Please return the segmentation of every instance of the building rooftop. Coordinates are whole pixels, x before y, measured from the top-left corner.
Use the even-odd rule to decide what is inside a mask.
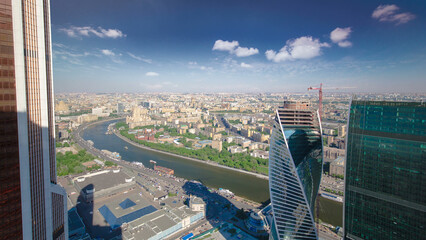
[[[75,184],[81,189],[89,187],[90,188],[94,187],[95,191],[99,191],[120,185],[126,183],[126,179],[130,179],[130,177],[122,171],[116,172],[108,170],[104,170],[106,171],[102,171],[91,174],[84,175],[73,179],[74,184]]]
[[[76,208],[71,208],[68,212],[68,221],[69,233],[72,234],[82,231],[83,234],[85,230],[85,226],[82,221],[80,217],[77,212]]]
[[[123,231],[123,235],[124,239],[147,239],[169,229],[179,223],[185,218],[193,216],[199,213],[193,211],[176,198],[168,198],[160,202],[165,203],[163,208],[159,210],[149,214],[143,216],[129,223],[125,231]]]
[[[116,199],[100,207],[98,210],[113,229],[120,227],[124,223],[131,222],[141,217],[157,211],[157,209],[151,205],[149,201],[142,197],[137,194],[133,194],[129,196],[124,196],[121,198]]]
[[[332,163],[332,164],[339,165],[343,166],[344,164],[345,158],[343,156],[339,156],[339,157],[335,159]]]
[[[192,197],[191,200],[192,203],[195,204],[205,204],[205,203],[202,198],[196,197]]]

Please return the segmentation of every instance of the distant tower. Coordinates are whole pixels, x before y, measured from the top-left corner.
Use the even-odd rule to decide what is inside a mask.
[[[419,102],[395,102],[355,100],[351,102],[347,133],[347,146],[345,180],[344,221],[344,239],[425,239],[426,233],[426,125],[426,104]]]
[[[0,217],[0,239],[68,239],[66,192],[57,184],[56,171],[53,90],[51,52],[50,19],[49,0],[1,0],[0,4],[1,14],[0,27],[1,31],[0,46],[1,67],[0,80]]]
[[[297,102],[285,101],[283,107],[277,110],[270,143],[269,172],[269,183],[271,203],[273,212],[273,224],[271,231],[271,238],[276,240],[289,239],[318,239],[314,219],[314,211],[315,201],[319,187],[321,178],[323,158],[321,129],[318,111],[312,110],[309,102]]]

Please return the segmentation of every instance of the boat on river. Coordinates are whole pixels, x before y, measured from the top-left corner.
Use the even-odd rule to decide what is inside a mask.
[[[150,163],[154,164],[158,163],[156,161],[152,160],[150,160]]]
[[[339,202],[343,202],[343,199],[340,197],[335,196],[330,194],[325,193],[321,193],[321,196],[328,199]]]
[[[128,147],[127,146],[124,147],[127,151]]]

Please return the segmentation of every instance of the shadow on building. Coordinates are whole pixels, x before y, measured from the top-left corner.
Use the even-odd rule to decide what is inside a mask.
[[[81,189],[80,194],[77,199],[77,202],[76,206],[78,213],[82,219],[84,224],[86,228],[86,232],[94,239],[121,239],[121,229],[120,227],[113,230],[104,219],[105,226],[94,225],[94,221],[93,217],[96,216],[94,212],[99,210],[95,209],[94,198],[94,184],[90,184]],[[74,238],[77,239],[82,239],[80,238]]]

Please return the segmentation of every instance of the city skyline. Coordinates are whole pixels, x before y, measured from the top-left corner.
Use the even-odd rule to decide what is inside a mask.
[[[395,2],[342,3],[335,1],[324,4],[308,1],[300,3],[283,3],[276,1],[264,3],[235,1],[227,4],[189,1],[182,4],[170,1],[116,2],[95,2],[78,4],[55,1],[52,5],[52,29],[55,88],[57,92],[305,92],[308,86],[324,83],[325,87],[349,87],[352,92],[425,92],[423,81],[426,48],[423,43],[426,35],[423,29],[425,4],[419,1],[407,3]]]

